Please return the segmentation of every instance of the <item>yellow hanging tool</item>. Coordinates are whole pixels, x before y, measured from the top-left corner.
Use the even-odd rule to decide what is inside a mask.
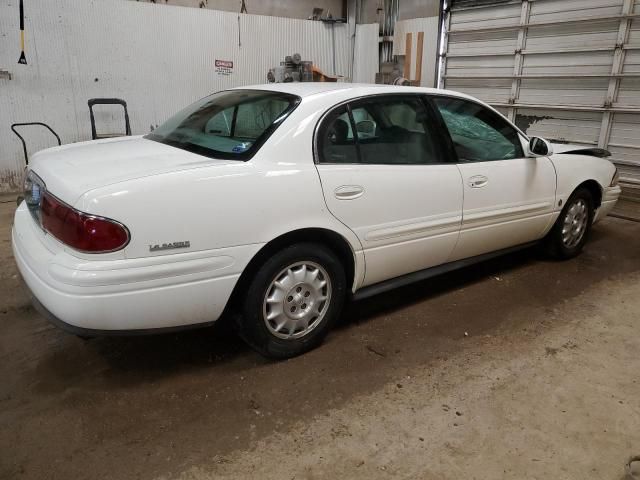
[[[19,4],[20,18],[20,23],[21,45],[21,52],[18,63],[21,64],[27,64],[25,53],[24,28],[24,13],[23,0],[20,0]]]

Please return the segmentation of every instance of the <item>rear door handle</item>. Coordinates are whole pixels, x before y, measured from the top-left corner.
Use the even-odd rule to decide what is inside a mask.
[[[483,187],[487,185],[489,180],[486,176],[481,175],[477,175],[469,178],[468,183],[471,188],[479,188]]]
[[[336,198],[343,200],[348,200],[357,198],[364,194],[364,187],[357,185],[344,185],[338,187],[334,190],[334,194]]]

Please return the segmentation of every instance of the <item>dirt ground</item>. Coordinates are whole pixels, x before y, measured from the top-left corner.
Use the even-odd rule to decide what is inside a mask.
[[[0,204],[0,479],[147,479],[180,480],[261,478],[274,480],[335,478],[478,479],[623,479],[625,461],[640,451],[640,223],[610,218],[596,226],[583,256],[558,264],[531,249],[350,305],[340,324],[322,347],[302,357],[279,363],[266,361],[248,349],[226,327],[146,338],[106,338],[84,341],[52,327],[33,310],[14,264],[10,246],[12,202]]]

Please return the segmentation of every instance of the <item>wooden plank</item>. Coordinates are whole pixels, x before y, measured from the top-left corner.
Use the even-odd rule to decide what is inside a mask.
[[[417,42],[416,63],[416,69],[415,80],[419,86],[421,82],[422,67],[423,59],[424,34],[424,32],[418,32]]]
[[[404,78],[410,79],[411,71],[412,47],[412,33],[410,32],[406,34],[405,52],[405,56],[403,74]]]

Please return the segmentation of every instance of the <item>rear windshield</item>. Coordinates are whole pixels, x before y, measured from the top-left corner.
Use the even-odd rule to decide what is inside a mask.
[[[230,90],[216,93],[200,100],[179,112],[144,138],[159,142],[195,153],[213,158],[244,160],[250,159],[282,121],[287,117],[300,101],[299,97],[285,93],[255,90]]]

